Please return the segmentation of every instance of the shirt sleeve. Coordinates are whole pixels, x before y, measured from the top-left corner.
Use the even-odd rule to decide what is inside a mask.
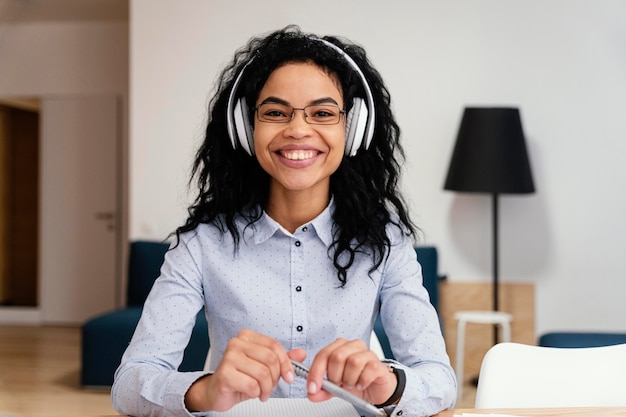
[[[430,302],[427,290],[422,286],[422,274],[412,242],[407,238],[398,238],[392,247],[384,268],[384,275],[381,291],[381,319],[395,358],[394,365],[403,369],[407,377],[405,390],[392,415],[407,417],[430,416],[454,406],[456,398],[456,379],[447,354],[438,316],[436,311]]]
[[[167,252],[165,258],[160,277],[156,280],[145,304],[141,317],[131,341],[122,358],[121,363],[116,372],[111,394],[113,406],[120,414],[139,416],[191,416],[184,406],[184,397],[191,384],[206,373],[204,371],[188,372],[181,372],[177,370],[191,335],[197,314],[203,306],[202,282],[198,268],[185,243],[181,240],[179,245]]]

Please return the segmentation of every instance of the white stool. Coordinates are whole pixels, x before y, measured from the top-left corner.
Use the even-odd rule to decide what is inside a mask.
[[[512,315],[504,312],[494,311],[460,311],[455,313],[454,317],[458,322],[457,333],[456,364],[456,373],[458,389],[457,392],[457,401],[461,401],[462,397],[464,372],[464,350],[465,328],[467,323],[488,324],[500,325],[502,329],[501,342],[510,342],[511,335],[510,324],[512,320]]]

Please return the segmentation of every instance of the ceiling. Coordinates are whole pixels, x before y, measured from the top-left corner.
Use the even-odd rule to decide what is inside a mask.
[[[67,21],[128,20],[129,10],[129,0],[0,0],[0,23],[23,23]]]

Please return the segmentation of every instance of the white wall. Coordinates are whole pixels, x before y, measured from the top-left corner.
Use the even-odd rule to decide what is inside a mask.
[[[0,24],[0,96],[28,96],[75,95],[118,95],[125,100],[128,89],[128,22],[111,22],[66,23],[62,22],[7,24]]]
[[[501,280],[536,283],[537,332],[556,329],[589,329],[626,331],[626,265],[622,257],[626,241],[626,169],[622,161],[626,152],[626,126],[623,115],[626,108],[626,4],[623,0],[469,1],[436,0],[376,1],[350,0],[326,3],[284,1],[248,2],[189,0],[184,3],[131,0],[131,176],[130,237],[163,238],[184,220],[189,199],[186,186],[191,160],[201,138],[206,104],[215,77],[232,52],[252,36],[295,22],[307,31],[346,36],[364,45],[389,85],[408,154],[404,184],[416,220],[424,232],[424,243],[434,244],[440,249],[441,269],[452,280],[490,280],[490,201],[488,196],[452,193],[442,189],[462,109],[467,105],[515,105],[521,109],[537,191],[534,195],[501,197]]]
[[[128,21],[112,21],[21,23],[18,18],[15,23],[0,23],[0,97],[59,98],[95,96],[115,97],[120,103],[121,134],[126,142],[127,120],[128,72]],[[40,261],[46,259],[49,254],[57,254],[54,248],[63,243],[63,236],[45,234],[51,223],[60,221],[54,213],[46,213],[40,219]],[[39,322],[47,319],[36,312],[17,310],[13,306],[0,310],[0,322]],[[43,207],[47,206],[45,195],[62,195],[68,188],[61,182],[44,182],[40,185],[51,186],[41,191]],[[67,147],[59,150],[70,160],[81,159],[75,148]],[[45,291],[46,286],[40,282],[40,303],[45,305],[49,296],[54,293]],[[119,192],[120,205],[127,205],[125,184],[121,184]],[[118,274],[123,277],[126,271],[121,259],[117,264]],[[39,271],[39,281],[45,281],[49,272],[44,269]],[[50,158],[44,145],[40,159],[42,163]],[[119,151],[122,161],[122,166],[126,166],[126,148]],[[75,276],[68,279],[85,280],[85,276]],[[120,222],[124,223],[125,213],[120,213]],[[115,283],[119,288],[120,296],[123,291],[122,286]],[[123,223],[120,230],[127,234]],[[41,132],[41,137],[47,137],[45,132]],[[125,248],[119,248],[123,254]],[[119,174],[125,175],[125,170]]]

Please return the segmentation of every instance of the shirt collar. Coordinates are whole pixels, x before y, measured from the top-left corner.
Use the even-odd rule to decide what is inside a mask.
[[[312,227],[318,236],[326,246],[330,246],[333,240],[333,215],[335,206],[333,197],[331,197],[329,204],[319,215],[308,223],[300,226],[300,228],[307,226]],[[254,225],[254,240],[255,244],[260,244],[272,237],[275,233],[279,232],[289,236],[294,236],[273,219],[264,211],[260,219]]]

